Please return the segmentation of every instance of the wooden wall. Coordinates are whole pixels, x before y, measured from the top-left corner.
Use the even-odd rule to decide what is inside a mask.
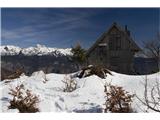
[[[88,60],[88,64],[99,65],[105,66],[106,67],[114,71],[122,73],[128,73],[132,72],[133,61],[134,55],[134,51],[133,53],[130,49],[131,45],[130,41],[124,32],[122,32],[115,28],[112,28],[106,35],[99,43],[97,43],[93,50],[89,53]]]

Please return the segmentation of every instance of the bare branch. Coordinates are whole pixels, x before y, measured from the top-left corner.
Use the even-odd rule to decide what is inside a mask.
[[[152,90],[148,93],[148,84],[147,75],[146,77],[144,87],[145,88],[144,93],[144,100],[141,99],[137,96],[136,96],[139,101],[147,107],[147,108],[157,112],[160,112],[160,92],[159,83],[160,82],[156,81],[156,85],[151,88],[151,89]],[[150,93],[150,97],[149,94]],[[149,99],[150,98],[152,99]]]

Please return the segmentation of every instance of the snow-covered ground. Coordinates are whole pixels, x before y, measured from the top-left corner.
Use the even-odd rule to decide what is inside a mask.
[[[58,48],[54,48],[46,47],[47,46],[37,44],[35,47],[22,48],[15,46],[11,45],[1,46],[0,45],[1,55],[18,55],[19,53],[27,56],[36,55],[40,56],[43,55],[57,55],[55,56],[62,55],[71,55],[71,48],[62,49]]]
[[[15,79],[10,82],[6,83],[3,81],[0,82],[1,95],[0,102],[1,108],[1,112],[18,112],[18,110],[8,110],[7,106],[9,105],[9,101],[13,97],[8,94],[9,90],[9,88],[14,88],[18,85],[22,84],[28,89],[32,90],[32,93],[39,95],[40,101],[38,105],[40,112],[103,112],[104,105],[105,101],[104,85],[106,82],[115,85],[122,86],[127,91],[131,94],[135,94],[141,98],[143,98],[144,92],[144,80],[146,76],[136,76],[120,74],[113,72],[111,73],[114,75],[108,75],[107,73],[107,77],[106,79],[102,79],[98,77],[95,75],[93,75],[89,77],[78,79],[80,78],[73,78],[77,81],[78,87],[75,91],[71,92],[63,92],[64,84],[62,81],[66,77],[68,77],[73,74],[64,75],[66,74],[56,74],[52,73],[48,74],[45,74],[41,71],[39,71],[34,73],[29,77],[24,75],[20,76],[20,78]],[[133,99],[132,107],[135,112],[144,112],[147,108],[136,98]],[[155,84],[157,80],[160,81],[160,72],[155,74],[149,75],[147,76],[148,82],[149,88],[151,88]],[[46,79],[49,81],[45,82],[42,82]],[[150,111],[148,112],[152,112],[154,111]]]

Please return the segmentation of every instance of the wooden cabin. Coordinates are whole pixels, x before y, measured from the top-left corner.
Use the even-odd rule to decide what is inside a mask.
[[[93,45],[91,48],[89,48],[86,55],[87,55],[87,62],[88,64],[97,65],[101,65],[111,70],[122,73],[127,73],[125,74],[131,73],[134,71],[133,68],[133,61],[135,53],[141,50],[131,37],[130,31],[128,29],[126,25],[124,28],[123,28],[118,25],[116,24],[118,23],[113,23],[109,30],[103,33]]]

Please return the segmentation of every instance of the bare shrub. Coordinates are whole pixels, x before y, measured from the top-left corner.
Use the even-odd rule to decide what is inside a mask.
[[[150,40],[146,42],[143,41],[144,47],[143,53],[148,57],[150,58],[154,58],[156,60],[157,64],[158,71],[159,69],[160,71],[160,33],[158,33],[156,37],[152,40]]]
[[[111,75],[112,75],[111,72],[107,69],[101,66],[91,66],[93,65],[89,66],[85,68],[84,67],[78,77],[80,78],[89,76],[93,75],[97,75],[99,77],[104,79],[105,77],[106,79],[106,73],[110,74]]]
[[[63,90],[65,92],[70,92],[74,91],[77,87],[77,83],[74,79],[69,76],[70,77],[66,76],[65,75],[64,80],[61,81],[65,84],[65,86]]]
[[[145,99],[142,99],[137,96],[136,96],[141,103],[147,107],[147,109],[148,109],[152,110],[156,112],[160,112],[160,84],[158,80],[157,80],[155,85],[152,86],[150,90],[149,90],[148,86],[148,82],[147,75],[145,79],[144,90],[144,96],[143,98]]]
[[[108,84],[110,85],[105,86],[107,85],[103,86],[105,87],[104,93],[105,91],[106,97],[105,107],[106,107],[104,112],[120,113],[128,113],[132,112],[131,104],[133,95],[127,94],[129,93],[122,88],[122,87],[115,86]]]
[[[24,73],[24,71],[22,67],[21,69],[16,69],[16,71],[13,72],[11,71],[3,69],[4,71],[2,72],[1,80],[5,80],[5,79],[15,79],[15,78],[19,78],[22,73]],[[7,72],[5,73],[5,72]],[[6,73],[8,73],[6,74]]]
[[[25,91],[24,86],[22,83],[19,87],[18,85],[15,89],[10,89],[10,90],[9,94],[13,96],[13,98],[10,102],[10,106],[7,107],[10,109],[18,109],[20,113],[34,113],[39,111],[39,110],[36,106],[36,105],[39,101],[39,98],[35,95],[32,94],[30,90],[26,90]]]

